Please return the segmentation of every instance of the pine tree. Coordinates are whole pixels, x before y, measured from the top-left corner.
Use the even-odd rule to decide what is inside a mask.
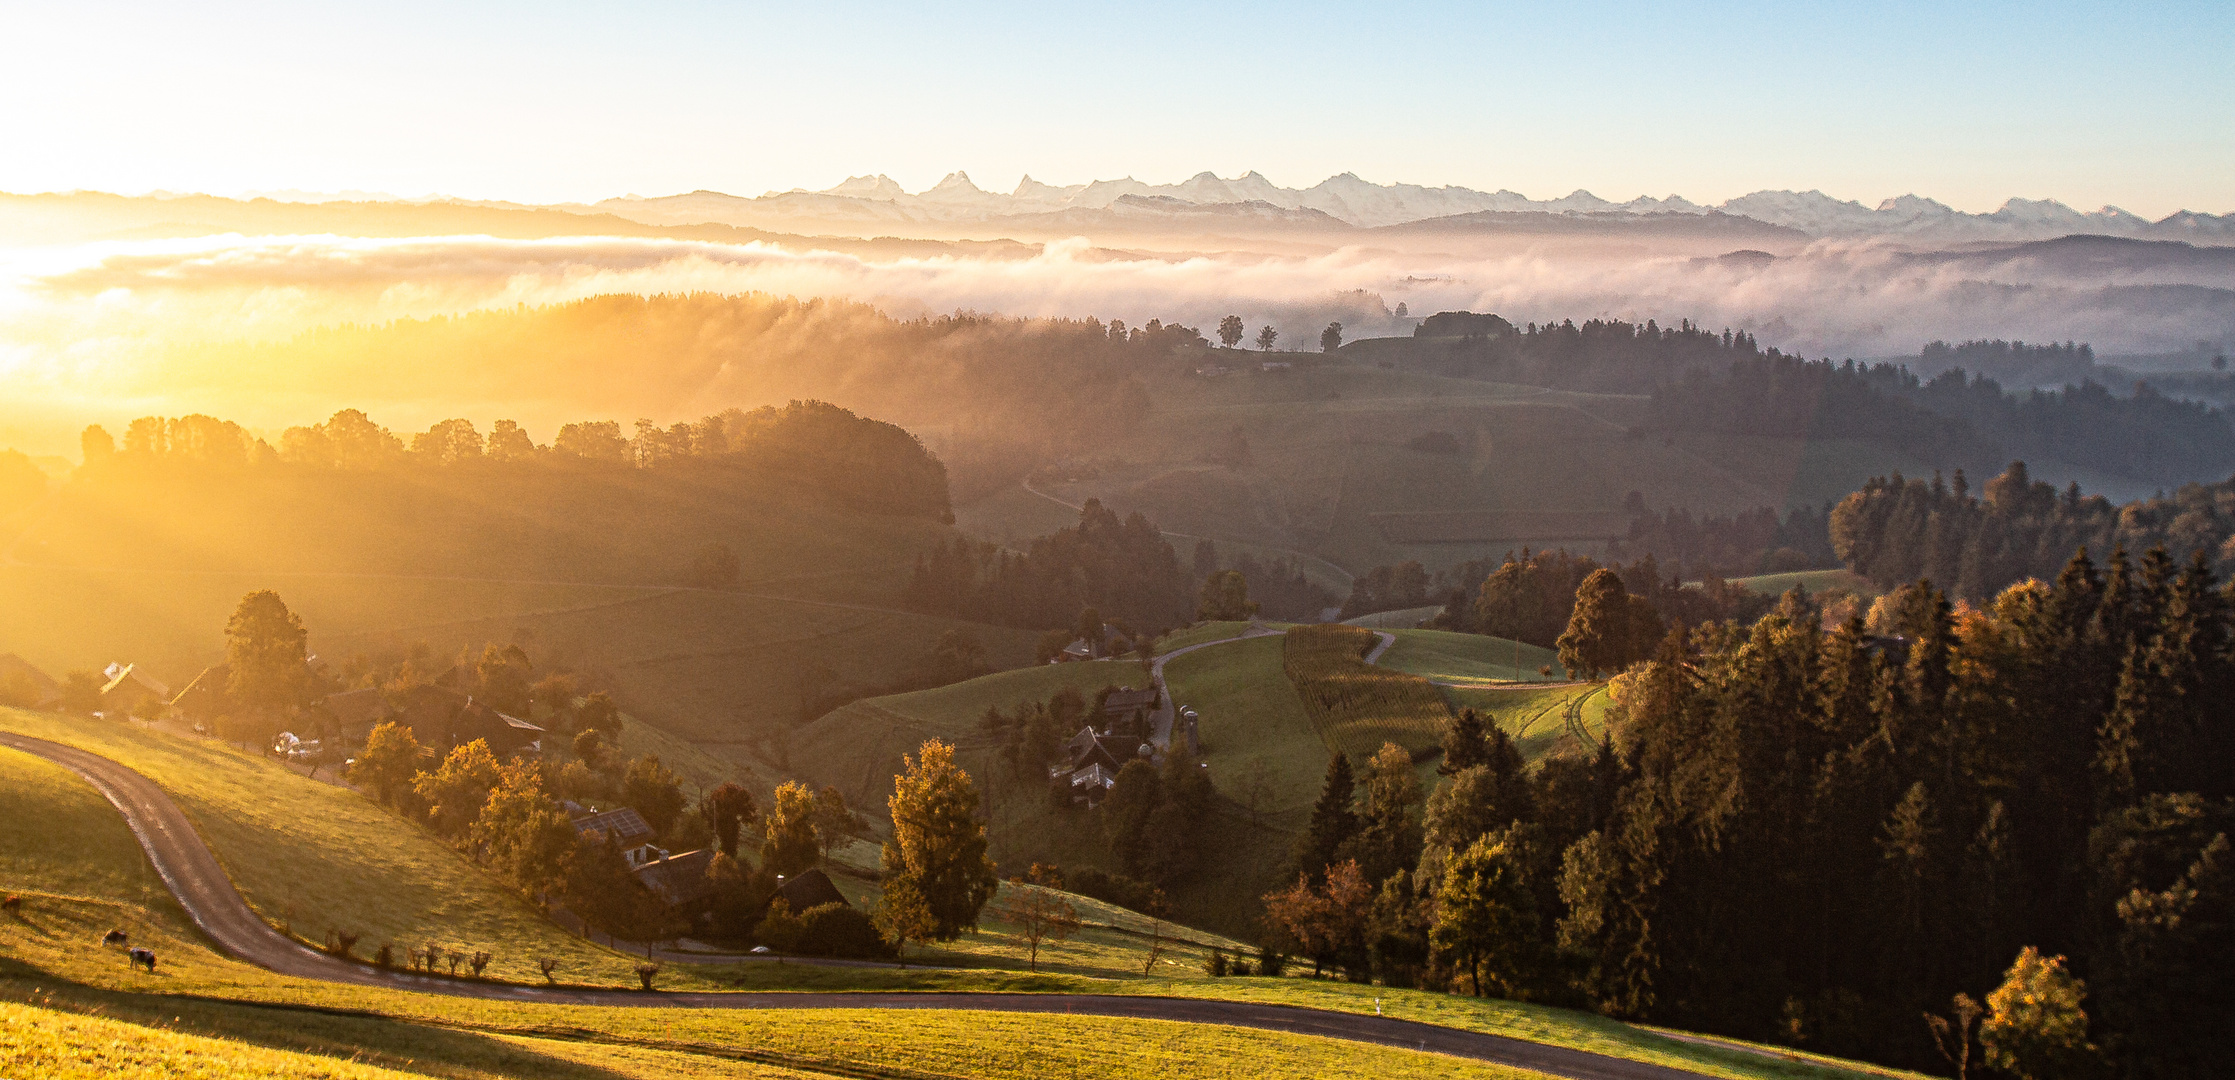
[[[1437,769],[1438,775],[1451,776],[1469,767],[1487,763],[1485,724],[1473,708],[1466,708],[1451,722],[1442,740],[1444,759]]]
[[[1308,878],[1318,880],[1335,860],[1343,845],[1359,832],[1360,824],[1355,808],[1355,778],[1348,757],[1339,750],[1331,755],[1322,792],[1313,809],[1309,825],[1297,848],[1298,869]]]

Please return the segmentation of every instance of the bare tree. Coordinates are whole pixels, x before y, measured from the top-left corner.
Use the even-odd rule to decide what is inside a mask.
[[[1019,935],[1027,944],[1029,969],[1037,972],[1037,952],[1044,942],[1065,940],[1082,925],[1075,908],[1060,896],[1045,888],[1018,878],[1012,878],[1008,885],[1008,898],[995,909],[999,917],[1017,925]]]
[[[1967,1080],[1968,1062],[1972,1038],[1971,1029],[1984,1010],[1982,1006],[1967,994],[1958,993],[1953,997],[1951,1014],[1948,1018],[1928,1013],[1924,1017],[1939,1052],[1955,1068],[1957,1080]]]

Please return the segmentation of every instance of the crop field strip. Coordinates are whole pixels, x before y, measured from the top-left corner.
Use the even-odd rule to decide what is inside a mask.
[[[1370,756],[1385,742],[1394,742],[1415,754],[1439,744],[1451,713],[1441,692],[1428,679],[1365,663],[1365,657],[1381,640],[1372,630],[1338,624],[1293,627],[1285,637],[1284,669],[1300,695],[1316,731],[1330,748]]]

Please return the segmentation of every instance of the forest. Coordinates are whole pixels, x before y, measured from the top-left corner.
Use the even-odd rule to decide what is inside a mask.
[[[2217,985],[2235,959],[2235,739],[2218,704],[2235,686],[2235,595],[2201,558],[2182,568],[2155,548],[2137,563],[2073,558],[2051,582],[2014,585],[1983,607],[1958,610],[1929,582],[1904,587],[1886,602],[1894,638],[1872,636],[1857,616],[1827,627],[1825,613],[1797,589],[1759,620],[1673,627],[1649,660],[1612,680],[1609,738],[1592,753],[1556,756],[1526,768],[1502,731],[1462,715],[1445,736],[1447,781],[1423,801],[1407,756],[1392,745],[1364,765],[1363,800],[1350,763],[1338,754],[1298,855],[1298,884],[1266,898],[1268,920],[1296,951],[1348,975],[1542,1001],[1933,1071],[1944,1068],[1925,1017],[1968,1026],[1958,995],[2053,995],[2097,1020],[2036,1047],[2022,1075],[2209,1076],[2235,1048],[2235,1017]]]
[[[2081,547],[2101,557],[2117,549],[2133,552],[2161,546],[2183,560],[2199,554],[2221,566],[2230,558],[2229,537],[2235,535],[2235,480],[2185,485],[2170,494],[2119,506],[2100,496],[2085,496],[2075,483],[2061,491],[2032,478],[2023,462],[2014,462],[1975,495],[1960,470],[1951,479],[1877,478],[1838,504],[1830,515],[1829,532],[1838,556],[1857,573],[1886,589],[1921,577],[1947,583],[1951,595],[1977,602],[2026,577],[2050,579],[2073,550]]]
[[[2142,383],[2124,397],[2085,377],[2060,389],[2010,393],[1994,379],[1947,365],[1972,361],[2019,374],[2064,374],[2079,364],[2094,373],[2092,351],[2079,345],[2035,346],[2005,342],[1933,343],[1918,360],[1940,373],[1927,380],[1902,364],[1813,361],[1764,346],[1745,331],[1712,333],[1685,321],[1674,328],[1605,319],[1518,327],[1492,316],[1435,324],[1440,315],[1423,322],[1415,352],[1431,367],[1455,375],[1575,390],[1652,395],[1646,430],[1862,440],[1897,446],[1946,467],[1990,468],[2017,457],[2065,463],[2155,483],[2222,475],[2235,469],[2235,432],[2224,413],[2209,405],[2171,398]]]
[[[1152,522],[1137,512],[1123,518],[1091,498],[1082,508],[1078,523],[1031,541],[1025,552],[1009,551],[990,543],[959,537],[920,556],[902,595],[902,606],[917,612],[1034,629],[1057,629],[1075,626],[1083,609],[1095,608],[1101,617],[1136,633],[1154,633],[1189,622],[1194,610],[1195,588],[1175,551]]]

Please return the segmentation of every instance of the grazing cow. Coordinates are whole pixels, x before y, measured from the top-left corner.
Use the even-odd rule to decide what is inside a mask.
[[[154,972],[156,965],[156,955],[149,949],[136,947],[129,950],[128,956],[131,964],[134,968],[145,967],[150,974]]]
[[[122,930],[113,929],[104,935],[102,942],[105,946],[127,945],[129,938]]]

